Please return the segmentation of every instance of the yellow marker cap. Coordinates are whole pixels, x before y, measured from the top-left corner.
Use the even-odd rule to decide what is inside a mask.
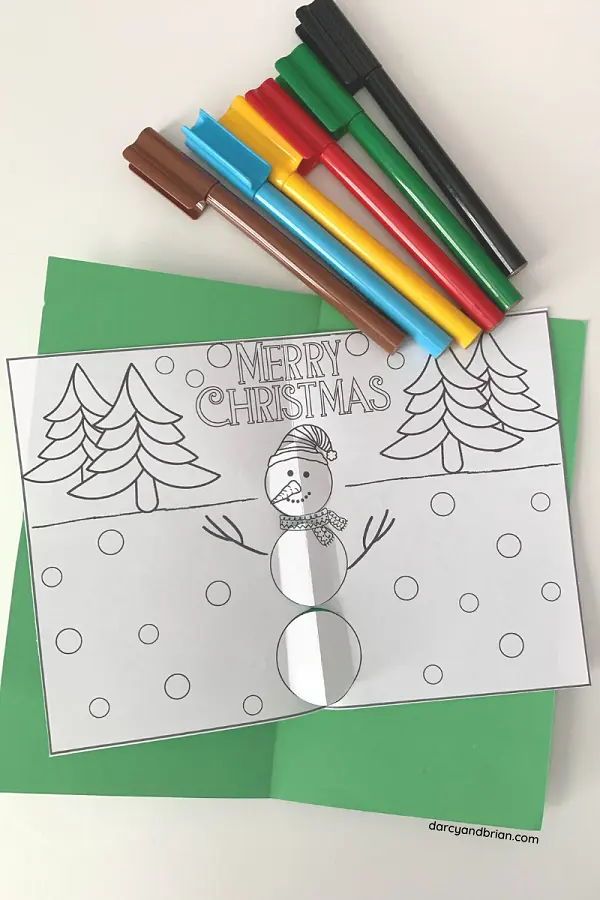
[[[296,171],[304,158],[242,97],[237,96],[219,122],[271,166],[269,181],[278,188],[431,319],[450,335],[463,347],[468,347],[481,332],[480,327],[415,272],[300,175]]]
[[[236,96],[227,111],[220,119],[220,124],[233,134],[267,162],[271,168],[269,179],[276,187],[283,190],[285,182],[298,168],[304,158],[241,96]]]

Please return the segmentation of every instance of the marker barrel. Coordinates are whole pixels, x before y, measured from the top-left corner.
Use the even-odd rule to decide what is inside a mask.
[[[506,276],[512,276],[527,265],[526,259],[498,222],[467,180],[382,67],[378,68],[364,79],[366,87],[391,122],[418,158],[464,221],[487,254]]]
[[[296,14],[301,24],[296,30],[299,36],[312,50],[335,77],[352,95],[361,88],[366,88],[430,174],[483,248],[504,274],[511,276],[526,265],[526,259],[515,245],[383,68],[379,60],[333,0],[313,0],[310,4],[297,8]]]
[[[450,345],[451,338],[396,291],[383,279],[341,244],[276,188],[267,183],[256,192],[254,200],[292,234],[320,256],[340,275],[363,294],[382,312],[423,347],[431,355],[437,357]]]
[[[481,328],[416,273],[301,176],[294,173],[287,178],[281,187],[284,193],[351,251],[453,338],[463,347],[467,347],[479,336]]]
[[[458,259],[462,265],[493,300],[500,309],[506,312],[521,300],[521,295],[490,259],[482,248],[404,157],[365,113],[361,112],[350,121],[348,130],[404,195]]]
[[[405,335],[393,322],[368,303],[324,265],[289,238],[247,203],[241,200],[221,184],[217,184],[208,192],[207,203],[295,275],[314,292],[348,319],[358,328],[388,353],[393,353],[404,340]]]
[[[487,331],[491,330],[503,320],[503,313],[466,274],[391,198],[339,145],[332,143],[321,153],[321,161],[327,168],[371,213],[449,295],[478,326]]]

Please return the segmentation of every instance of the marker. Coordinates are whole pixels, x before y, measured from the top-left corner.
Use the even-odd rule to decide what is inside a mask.
[[[353,136],[406,197],[450,249],[464,267],[501,310],[507,311],[521,299],[521,295],[489,258],[483,249],[417,172],[367,115],[359,104],[335,79],[306,45],[299,45],[288,56],[277,61],[275,65],[284,87],[290,89],[337,139],[347,132]]]
[[[527,265],[527,260],[513,242],[386,72],[379,61],[333,0],[314,0],[309,5],[301,7],[295,12],[301,24],[296,30],[299,37],[312,49],[331,72],[352,94],[365,87],[435,181],[489,256],[507,276],[511,276]]]
[[[190,159],[152,128],[145,128],[136,141],[122,152],[129,164],[129,168],[193,219],[198,219],[207,205],[213,208],[299,278],[315,293],[340,312],[387,353],[393,353],[406,336],[397,326],[371,306],[328,269],[257,213],[254,209],[234,195],[215,178]]]
[[[286,140],[258,114],[243,97],[237,96],[219,122],[270,166],[269,181],[368,265],[464,347],[468,347],[480,332],[479,327],[340,209],[296,172],[303,159]]]
[[[449,295],[466,314],[484,330],[489,331],[502,321],[503,313],[464,272],[391,198],[335,141],[273,78],[264,81],[257,89],[248,91],[244,96],[250,104],[295,150],[302,158],[297,171],[304,176],[319,163],[323,164],[362,204],[412,256]]]
[[[245,196],[256,203],[285,228],[327,262],[335,271],[367,297],[374,305],[421,345],[430,355],[437,356],[451,343],[451,338],[315,222],[279,191],[268,183],[269,165],[205,112],[201,110],[193,129],[183,127],[186,145]]]

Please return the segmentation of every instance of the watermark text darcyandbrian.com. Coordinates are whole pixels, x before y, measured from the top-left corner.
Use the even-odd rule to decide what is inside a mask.
[[[532,844],[539,844],[539,837],[535,835],[522,834],[493,828],[491,829],[484,826],[470,826],[453,823],[451,824],[434,821],[430,822],[428,827],[430,831],[447,832],[456,836],[466,835]]]

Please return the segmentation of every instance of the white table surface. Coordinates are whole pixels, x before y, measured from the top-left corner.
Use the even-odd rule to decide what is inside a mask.
[[[295,46],[295,0],[172,0],[168,2],[59,0],[34,4],[3,3],[0,33],[0,174],[0,357],[35,353],[47,256],[53,255],[294,289],[295,279],[215,215],[197,227],[130,176],[119,154],[144,126],[152,125],[179,141],[178,124],[192,122],[200,104],[218,116],[232,97],[272,74],[272,62]],[[188,900],[320,900],[458,898],[469,900],[541,897],[580,900],[600,896],[600,695],[595,687],[562,692],[558,697],[545,822],[538,846],[431,833],[427,821],[266,801],[0,796],[0,896],[9,900]],[[554,316],[590,319],[573,511],[583,604],[592,669],[597,671],[600,510],[599,420],[600,340],[594,319],[600,299],[599,211],[600,207],[600,5],[597,0],[419,0],[340,0],[392,74],[531,261],[517,280],[529,308],[548,306]],[[0,379],[0,643],[5,631],[22,509],[5,374]]]

